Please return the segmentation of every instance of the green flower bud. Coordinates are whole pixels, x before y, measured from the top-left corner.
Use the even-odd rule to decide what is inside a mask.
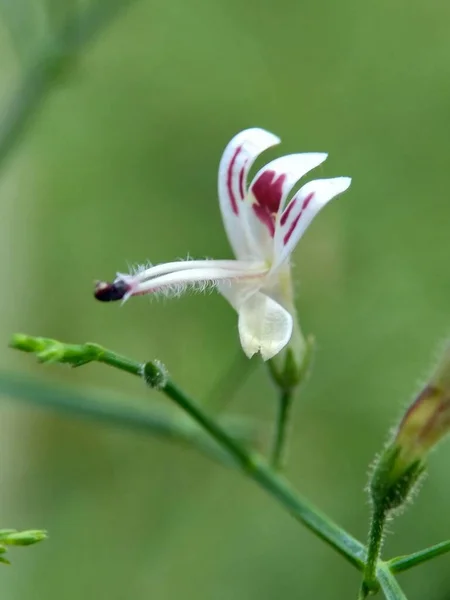
[[[25,546],[34,544],[43,540],[47,538],[46,532],[41,530],[27,530],[29,531],[15,532],[6,534],[2,539],[2,543],[6,545],[10,545]]]
[[[168,373],[166,367],[158,360],[153,360],[155,361],[148,362],[142,365],[142,375],[145,381],[148,386],[154,389],[160,390],[164,388],[167,384],[168,380]]]
[[[295,325],[291,340],[287,346],[267,363],[271,376],[279,388],[285,391],[290,391],[302,383],[308,374],[314,352],[314,339],[311,335],[305,340],[302,335],[299,327]]]

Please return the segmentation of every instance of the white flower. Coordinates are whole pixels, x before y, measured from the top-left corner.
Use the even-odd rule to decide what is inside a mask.
[[[127,299],[131,296],[159,292],[178,293],[186,287],[213,284],[238,312],[238,323],[241,345],[249,358],[259,351],[266,361],[282,350],[290,340],[293,328],[293,306],[289,263],[291,254],[314,217],[324,205],[334,197],[348,189],[352,179],[345,177],[315,180],[305,184],[288,202],[288,195],[299,179],[323,162],[328,155],[324,153],[310,153],[294,154],[275,159],[262,168],[248,186],[247,181],[249,171],[257,157],[264,151],[280,142],[279,138],[263,129],[253,128],[244,131],[235,136],[225,149],[219,166],[218,188],[221,212],[226,232],[237,260],[190,260],[173,262],[142,269],[130,274],[119,274],[113,283],[97,283],[95,294],[98,299],[104,301]]]

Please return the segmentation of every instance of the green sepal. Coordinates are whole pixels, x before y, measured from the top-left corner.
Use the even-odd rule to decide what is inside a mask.
[[[290,343],[278,354],[267,362],[271,376],[279,388],[284,391],[290,392],[303,382],[307,376],[311,365],[314,353],[315,341],[313,336],[308,336],[300,350]]]
[[[393,445],[386,449],[380,457],[373,471],[370,483],[370,492],[372,500],[375,506],[383,506],[385,511],[389,512],[401,507],[407,503],[418,481],[425,470],[425,465],[422,461],[418,460],[412,463],[405,468],[399,468],[398,458],[400,450],[397,446]]]

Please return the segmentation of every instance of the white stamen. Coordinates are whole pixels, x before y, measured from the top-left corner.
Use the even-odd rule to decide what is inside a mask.
[[[262,262],[250,261],[226,260],[189,260],[181,261],[171,262],[150,267],[137,267],[132,274],[117,273],[116,280],[123,280],[134,284],[137,280],[141,283],[146,281],[166,274],[189,270],[203,269],[208,270],[213,268],[217,270],[228,270],[244,272],[252,272],[256,271],[267,270],[266,264]]]
[[[203,262],[208,262],[208,269],[203,263],[201,268],[194,268],[168,273],[142,281],[141,276],[134,277],[129,275],[123,276],[123,279],[131,288],[125,299],[133,295],[138,295],[157,292],[170,295],[179,295],[188,288],[191,287],[203,291],[210,287],[215,287],[219,281],[230,281],[252,279],[257,279],[267,274],[268,268],[266,265],[261,266],[259,263],[249,263],[251,267],[247,266],[246,270],[242,269],[242,264],[238,265],[238,269],[230,268],[226,269],[215,265],[226,263],[234,265],[234,261],[192,261],[192,263]],[[161,265],[162,268],[168,265]]]

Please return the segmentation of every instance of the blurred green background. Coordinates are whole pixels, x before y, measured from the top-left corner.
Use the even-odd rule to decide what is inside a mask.
[[[317,337],[318,349],[312,378],[297,401],[288,475],[294,485],[361,540],[367,535],[368,507],[364,490],[368,466],[423,378],[436,350],[450,330],[449,217],[450,5],[441,1],[387,0],[371,3],[348,0],[254,2],[235,0],[136,0],[95,38],[49,87],[40,108],[1,167],[0,206],[2,369],[83,392],[101,391],[147,404],[167,401],[145,391],[139,381],[96,364],[75,371],[55,366],[37,367],[33,358],[6,349],[10,334],[19,331],[76,342],[95,341],[138,359],[159,357],[182,387],[204,401],[238,353],[237,318],[230,306],[218,295],[197,295],[169,301],[132,300],[124,307],[99,304],[92,299],[92,280],[110,277],[133,262],[160,262],[187,256],[231,257],[221,222],[216,193],[217,166],[224,146],[237,131],[250,126],[262,126],[281,136],[284,144],[267,157],[295,151],[329,151],[330,159],[316,172],[319,176],[352,175],[353,187],[320,215],[299,245],[295,258],[297,301],[304,331]],[[302,528],[250,482],[190,450],[160,440],[47,411],[4,395],[1,404],[0,501],[1,527],[48,528],[51,540],[31,549],[12,551],[13,567],[0,569],[2,595],[9,600],[152,599],[239,600],[291,598],[356,598],[359,575],[333,551]],[[30,69],[40,69],[51,31],[63,24],[70,10],[87,8],[87,2],[0,1],[3,19],[0,31],[0,116],[10,118],[6,108]],[[410,552],[450,537],[448,446],[432,457],[429,477],[413,507],[390,527],[385,555]],[[263,368],[257,368],[236,395],[229,409],[270,421],[275,413],[275,392]],[[450,598],[447,556],[399,577],[408,598]]]

